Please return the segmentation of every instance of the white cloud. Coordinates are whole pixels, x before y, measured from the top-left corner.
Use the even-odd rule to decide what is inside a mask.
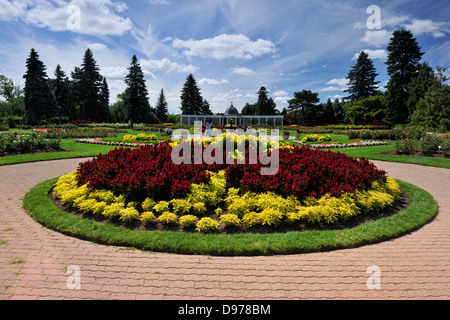
[[[181,65],[168,59],[169,58],[164,58],[160,60],[142,60],[141,63],[142,67],[147,69],[159,71],[163,71],[167,73],[175,72],[182,73],[192,73],[197,71],[199,69],[195,66],[191,65]]]
[[[341,79],[333,79],[326,83],[328,85],[334,85],[343,86],[347,86],[348,82],[348,79],[344,78],[339,78]]]
[[[87,0],[72,0],[69,4],[63,1],[58,1],[42,0],[38,1],[22,0],[16,0],[12,2],[0,0],[0,20],[9,20],[17,18],[28,24],[43,28],[47,28],[52,31],[69,31],[80,34],[99,36],[108,35],[112,35],[119,36],[123,35],[132,29],[133,25],[130,19],[119,16],[116,12],[122,12],[127,9],[127,4],[120,2],[113,2],[110,0],[91,1]],[[76,21],[78,23],[70,23]]]
[[[341,89],[337,87],[333,86],[329,86],[329,87],[324,88],[319,91],[323,92],[338,91],[342,90]]]
[[[438,22],[430,20],[423,20],[415,19],[409,24],[405,24],[404,27],[414,33],[415,36],[429,34],[436,38],[445,37],[446,33],[450,33],[450,22]]]
[[[240,34],[235,34],[231,35],[223,34],[216,37],[202,40],[193,40],[193,39],[185,41],[179,39],[175,39],[172,44],[176,48],[182,49],[185,48],[183,52],[186,56],[198,56],[206,58],[213,58],[219,60],[230,58],[249,60],[256,57],[275,52],[275,46],[271,41],[260,39],[252,42],[247,36]]]
[[[210,79],[206,78],[202,78],[199,82],[200,85],[213,85],[228,84],[229,82],[229,81],[225,79],[219,80]]]
[[[272,95],[276,97],[285,97],[289,95],[286,91],[278,91],[272,94]]]
[[[254,74],[254,71],[250,69],[242,67],[243,68],[233,68],[231,69],[234,73],[247,76]]]
[[[109,48],[104,44],[100,43],[88,43],[87,46],[92,50],[104,50]]]
[[[383,61],[387,59],[388,55],[387,51],[383,49],[375,50],[365,49],[361,51],[367,52],[366,53],[370,56],[368,57],[373,60],[376,59],[378,59]],[[352,61],[355,60],[357,60],[360,54],[360,52],[357,52],[352,59]]]
[[[108,79],[125,79],[125,78],[128,73],[128,72],[127,68],[123,67],[105,67],[107,68],[102,68],[100,72],[102,75]]]
[[[376,47],[382,47],[388,44],[393,33],[385,30],[376,30],[374,31],[367,31],[364,37],[360,40],[362,41]]]
[[[27,1],[23,0],[15,0],[11,2],[7,0],[0,0],[0,20],[3,21],[10,21],[17,18],[22,17],[25,15],[27,6]]]

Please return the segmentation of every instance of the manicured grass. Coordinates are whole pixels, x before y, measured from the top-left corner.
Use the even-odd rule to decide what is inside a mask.
[[[29,154],[25,154],[0,157],[0,165],[7,165],[40,161],[54,160],[75,158],[94,157],[101,153],[106,153],[116,148],[111,146],[96,145],[76,143],[76,139],[63,139],[61,142],[61,148],[67,151],[62,152],[37,153]]]
[[[313,231],[263,234],[208,234],[162,231],[135,231],[125,228],[117,227],[111,224],[104,224],[68,214],[56,208],[47,195],[57,180],[53,179],[40,184],[31,190],[24,198],[23,205],[33,218],[46,227],[68,235],[102,244],[132,247],[147,251],[187,254],[222,256],[269,255],[306,253],[342,249],[377,243],[398,237],[416,230],[433,219],[437,213],[437,203],[429,193],[417,187],[398,180],[400,186],[411,196],[411,206],[392,216],[382,218],[374,222],[365,223],[351,229],[339,230]]]

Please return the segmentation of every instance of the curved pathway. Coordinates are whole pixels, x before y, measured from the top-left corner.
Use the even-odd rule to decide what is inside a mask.
[[[424,299],[450,299],[450,170],[405,164],[376,162],[377,166],[387,171],[390,176],[412,183],[430,192],[440,204],[439,215],[429,224],[417,231],[401,238],[374,245],[332,252],[270,257],[218,257],[175,255],[143,252],[127,248],[103,246],[69,237],[44,228],[33,220],[22,208],[22,197],[33,187],[39,183],[75,170],[82,159],[74,160],[62,160],[0,167],[0,299],[228,299]],[[78,267],[80,278],[76,273],[71,265]],[[81,287],[74,289],[79,278]],[[380,282],[375,281],[378,274]]]

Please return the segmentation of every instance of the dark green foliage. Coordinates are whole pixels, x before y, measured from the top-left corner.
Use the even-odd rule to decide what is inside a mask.
[[[187,78],[182,90],[181,99],[181,108],[182,114],[189,115],[200,115],[202,109],[203,99],[201,95],[200,90],[197,85],[196,80],[191,73]]]
[[[256,109],[255,114],[258,115],[275,115],[276,113],[276,105],[272,98],[268,98],[268,92],[267,90],[263,85],[258,92],[258,100],[256,104]]]
[[[289,105],[288,110],[288,115],[290,123],[300,124],[306,126],[312,126],[316,124],[319,120],[322,115],[323,109],[322,105],[318,103],[320,102],[318,95],[320,95],[309,90],[302,90],[304,91],[294,93],[294,99],[288,101]]]
[[[439,129],[445,131],[450,131],[450,86],[445,85],[440,87],[432,87],[419,102],[412,117],[413,124],[422,126],[429,128]]]
[[[72,73],[74,97],[79,107],[79,115],[82,120],[91,120],[97,122],[107,122],[107,115],[104,106],[104,95],[102,98],[102,85],[104,88],[104,79],[101,75],[98,67],[91,50],[87,49],[84,55],[83,62],[81,68],[75,67],[75,69]]]
[[[24,101],[25,105],[25,123],[31,125],[37,125],[42,120],[59,116],[59,108],[55,97],[48,84],[48,78],[46,72],[46,68],[43,62],[39,60],[39,55],[33,48],[27,61],[27,72],[23,77],[25,80],[25,97]]]
[[[60,117],[66,117],[73,120],[76,116],[75,110],[75,106],[72,99],[71,84],[69,79],[66,74],[62,69],[60,65],[58,64],[54,73],[55,79],[49,79],[50,86],[55,96],[57,103],[60,108]]]
[[[207,100],[203,99],[201,113],[203,115],[212,115],[215,114],[211,111],[209,102]]]
[[[409,98],[408,86],[411,81],[416,78],[420,67],[420,61],[424,53],[423,53],[412,33],[406,30],[398,30],[393,33],[391,41],[387,48],[388,52],[387,70],[390,78],[387,88],[386,102],[387,110],[387,120],[397,123],[406,123],[409,117],[409,112],[407,102]]]
[[[376,94],[377,90],[377,85],[380,83],[375,80],[378,75],[372,61],[366,52],[361,51],[357,61],[356,65],[352,67],[349,73],[347,78],[349,81],[349,88],[343,92],[347,92],[351,95],[345,99],[353,101],[358,101],[369,97]]]
[[[156,115],[159,119],[161,122],[165,123],[167,122],[168,114],[168,104],[165,97],[164,90],[162,89],[156,105]]]
[[[125,82],[127,86],[124,96],[125,112],[125,121],[133,123],[159,123],[151,114],[152,110],[148,98],[148,91],[146,87],[146,83],[143,72],[136,56],[134,55],[130,66],[128,69],[129,73],[126,77]]]
[[[334,124],[336,123],[336,119],[333,107],[333,104],[330,98],[327,102],[323,107],[323,113],[324,111],[323,117],[322,124]]]

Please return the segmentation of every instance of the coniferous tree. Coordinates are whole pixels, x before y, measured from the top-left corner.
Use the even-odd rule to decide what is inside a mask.
[[[275,115],[276,113],[276,105],[273,99],[268,97],[268,92],[267,90],[263,85],[258,92],[258,100],[256,104],[256,115]]]
[[[333,104],[331,100],[332,99],[328,99],[327,103],[323,106],[323,110],[324,114],[323,115],[323,119],[322,123],[325,124],[335,124],[336,122],[336,120],[333,108]]]
[[[148,92],[145,79],[144,74],[136,56],[134,55],[130,66],[128,69],[129,72],[125,80],[127,87],[125,91],[124,101],[125,107],[125,121],[133,123],[152,123],[156,122],[151,115],[151,108],[148,97]]]
[[[320,114],[322,108],[319,104],[320,100],[319,93],[315,93],[309,90],[302,90],[304,91],[294,93],[294,99],[288,101],[289,104],[288,111],[289,122],[299,124],[306,126],[311,126],[315,125],[316,120]]]
[[[167,123],[168,115],[168,104],[165,97],[164,91],[165,90],[161,89],[160,95],[157,101],[156,107],[156,115],[159,119],[162,122]]]
[[[107,122],[109,118],[109,99],[110,93],[108,84],[106,78],[103,78],[103,80],[100,87],[100,102],[102,109],[102,114],[103,122]]]
[[[387,70],[390,77],[387,88],[386,103],[387,111],[387,120],[397,123],[406,123],[410,115],[407,104],[409,98],[408,87],[409,83],[417,76],[420,66],[420,61],[423,55],[417,41],[411,32],[406,30],[398,30],[393,33],[391,41],[387,48],[389,53],[387,63]]]
[[[371,59],[369,59],[369,55],[365,52],[361,51],[357,61],[356,65],[352,67],[349,73],[347,78],[349,81],[349,88],[343,92],[347,92],[351,95],[346,98],[354,102],[367,98],[376,94],[379,82],[375,81],[375,80],[378,75]]]
[[[26,124],[35,125],[44,119],[48,119],[59,116],[59,108],[54,94],[49,87],[45,64],[40,59],[38,54],[33,48],[27,61],[27,72],[23,77],[25,80],[25,97],[24,101],[25,105],[25,115],[24,119]]]
[[[344,123],[346,118],[346,114],[344,109],[339,99],[337,98],[333,103],[333,109],[335,117],[336,123]]]
[[[50,79],[51,87],[54,93],[57,103],[60,108],[60,116],[65,117],[69,119],[74,119],[75,114],[74,109],[73,103],[71,101],[71,86],[70,81],[66,74],[62,69],[59,63],[56,68],[54,73],[55,79]]]
[[[80,108],[80,115],[81,119],[86,120],[90,119],[97,122],[106,122],[104,109],[102,104],[101,89],[103,78],[100,73],[96,62],[90,49],[87,49],[84,55],[81,68],[75,67],[75,69],[72,73],[72,78],[74,82],[74,94],[76,98],[77,104]]]
[[[210,106],[209,102],[205,99],[203,99],[202,104],[201,115],[212,115],[214,114],[211,109]]]
[[[181,108],[182,114],[191,115],[199,115],[201,114],[203,99],[201,95],[200,90],[197,85],[196,80],[191,73],[187,78],[182,90],[181,99]]]

